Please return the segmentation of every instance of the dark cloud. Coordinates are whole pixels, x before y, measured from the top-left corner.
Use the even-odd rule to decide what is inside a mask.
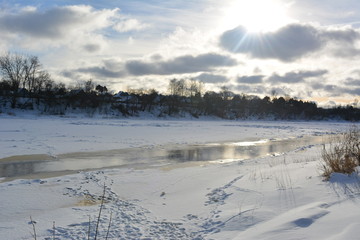
[[[93,75],[96,77],[103,78],[119,78],[125,76],[125,73],[122,71],[115,71],[108,69],[105,67],[88,67],[86,68],[80,68],[76,70],[76,72],[92,74]]]
[[[334,50],[333,53],[336,57],[347,58],[351,58],[358,57],[360,54],[360,49],[357,49],[352,46],[344,46],[340,48]]]
[[[324,88],[324,84],[320,82],[314,82],[310,84],[311,88],[314,90],[319,90]]]
[[[126,75],[123,71],[115,71],[103,66],[99,67],[97,66],[93,66],[95,67],[86,67],[70,70],[63,71],[62,74],[65,77],[70,78],[74,78],[78,76],[80,74],[78,73],[83,73],[92,75],[93,77],[100,78],[118,78],[122,77]]]
[[[347,78],[345,82],[346,85],[349,86],[360,86],[360,79],[348,78]]]
[[[242,76],[237,78],[237,81],[240,83],[244,83],[253,84],[262,83],[264,78],[264,75],[255,75],[251,76]]]
[[[339,91],[340,90],[339,86],[328,84],[326,85],[324,85],[323,89],[328,92],[334,93]]]
[[[360,95],[360,88],[350,88],[349,90],[348,88],[346,92],[353,95],[358,95],[356,96]]]
[[[87,44],[82,47],[86,50],[86,51],[91,53],[99,51],[101,48],[101,46],[97,44]]]
[[[211,74],[205,73],[203,73],[198,76],[194,78],[198,80],[199,80],[205,83],[223,83],[227,81],[228,80],[227,77],[226,77],[222,75]]]
[[[359,32],[358,32],[353,29],[349,28],[344,28],[346,29],[326,29],[322,31],[322,36],[328,40],[330,41],[334,41],[351,44],[355,42],[355,41],[359,39]]]
[[[161,69],[159,68],[161,68],[160,64],[156,64],[145,62],[144,62],[141,60],[129,60],[125,65],[125,67],[130,74],[139,76],[144,75],[157,74],[168,74],[163,72],[161,73],[160,73]]]
[[[343,87],[338,85],[330,84],[324,84],[320,82],[315,82],[310,85],[312,92],[308,94],[311,96],[315,89],[316,92],[324,92],[326,96],[327,95],[333,97],[344,96],[344,94],[355,94],[355,92],[360,88],[355,88]]]
[[[0,15],[0,31],[3,33],[12,33],[25,35],[38,38],[56,39],[67,36],[70,32],[74,31],[78,32],[83,30],[88,31],[92,31],[96,29],[100,29],[108,26],[108,20],[116,14],[116,10],[108,10],[96,11],[91,6],[79,5],[77,6],[71,6],[55,7],[42,12],[36,10],[28,11],[22,11],[15,13],[4,13]]]
[[[33,11],[23,12],[16,14],[10,14],[4,15],[0,17],[0,28],[2,31],[14,33],[20,33],[36,37],[53,38],[57,38],[66,33],[67,27],[73,24],[81,23],[85,23],[86,19],[73,9],[68,7],[58,7],[49,10],[45,12],[39,12]]]
[[[224,55],[215,54],[209,53],[211,54],[204,54],[197,56],[183,56],[167,61],[157,61],[152,58],[153,62],[147,62],[140,60],[130,60],[125,63],[121,61],[112,59],[103,60],[103,64],[99,66],[84,67],[66,71],[62,73],[63,76],[68,77],[74,76],[75,73],[83,73],[90,74],[98,78],[118,78],[132,75],[136,76],[153,75],[165,75],[202,72],[215,69],[213,68],[231,66],[237,64],[236,60]],[[204,73],[196,77],[198,79],[204,82],[213,83],[225,82],[228,79],[224,76]],[[162,59],[160,56],[155,59]]]
[[[300,58],[308,54],[321,50],[328,43],[333,41],[334,42],[350,45],[352,46],[355,40],[359,40],[359,33],[351,29],[334,29],[318,28],[311,25],[295,24],[291,24],[281,28],[274,32],[260,33],[256,34],[247,32],[246,29],[241,26],[223,33],[220,39],[220,46],[229,51],[235,53],[243,53],[255,58],[266,59],[277,59],[286,62],[290,62]]]
[[[67,78],[74,78],[75,74],[73,71],[65,70],[66,71],[62,71],[61,74],[63,76]]]
[[[304,82],[307,78],[318,77],[325,75],[325,74],[329,72],[326,70],[317,70],[313,71],[299,71],[289,72],[282,76],[281,76],[276,73],[275,73],[267,79],[269,81],[273,83],[279,83],[277,82],[286,83],[300,83]]]
[[[326,95],[333,97],[337,97],[344,96],[344,94],[356,95],[360,95],[360,80],[352,79],[347,79],[344,85],[343,86],[331,84],[316,83],[312,83],[311,86],[312,90],[316,90],[317,92],[321,91],[325,91]]]
[[[188,55],[175,58],[167,61],[147,62],[140,60],[134,60],[128,61],[125,65],[125,67],[130,74],[138,76],[143,75],[168,75],[172,74],[193,73],[205,71],[209,71],[215,68],[220,67],[224,67],[233,66],[237,64],[236,60],[228,56],[212,53],[195,56]]]
[[[346,86],[342,87],[338,85],[329,84],[323,86],[323,90],[328,93],[328,95],[332,96],[333,97],[342,97],[345,95],[343,94],[356,95],[360,95],[360,88],[355,86]]]

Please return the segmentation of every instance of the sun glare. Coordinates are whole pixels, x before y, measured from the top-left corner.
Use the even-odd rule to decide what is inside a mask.
[[[240,25],[246,28],[250,32],[262,32],[273,31],[283,26],[292,21],[287,15],[287,5],[277,0],[237,0],[224,10],[224,18],[221,24],[223,28],[228,28],[228,29],[236,27]]]

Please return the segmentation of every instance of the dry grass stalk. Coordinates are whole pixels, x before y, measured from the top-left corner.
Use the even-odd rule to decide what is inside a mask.
[[[34,240],[37,240],[36,230],[35,225],[36,222],[34,221],[33,220],[31,216],[30,217],[30,223],[32,224],[33,230],[33,234]]]
[[[324,146],[322,152],[322,168],[323,176],[328,180],[332,173],[339,173],[350,174],[356,171],[356,167],[360,165],[360,131],[357,127],[353,126],[346,132],[340,136],[332,139],[328,147]]]

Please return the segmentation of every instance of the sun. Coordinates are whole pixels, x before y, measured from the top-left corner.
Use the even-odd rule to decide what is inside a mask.
[[[237,0],[232,2],[229,6],[224,9],[224,16],[221,22],[222,27],[230,29],[241,25],[246,28],[250,32],[264,32],[273,31],[293,21],[287,14],[288,4],[283,3],[278,0]]]

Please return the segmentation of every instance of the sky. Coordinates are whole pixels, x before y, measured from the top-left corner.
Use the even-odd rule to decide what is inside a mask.
[[[0,0],[0,53],[4,54],[10,52],[38,56],[43,66],[51,75],[54,81],[74,86],[91,78],[96,84],[105,85],[116,92],[131,89],[154,89],[166,94],[169,81],[173,79],[195,79],[203,82],[206,91],[219,91],[223,86],[235,93],[260,96],[271,95],[295,97],[299,99],[315,101],[322,105],[331,105],[357,102],[360,89],[360,1],[354,0],[201,0],[125,0],[87,1],[73,0],[33,0]]]

